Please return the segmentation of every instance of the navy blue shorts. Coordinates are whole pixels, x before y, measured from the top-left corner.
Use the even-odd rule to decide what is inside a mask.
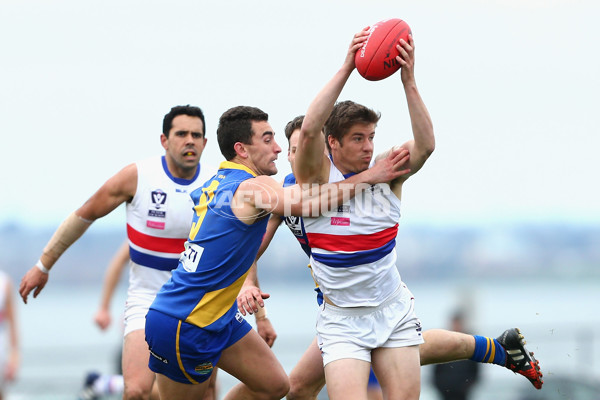
[[[190,384],[198,384],[207,380],[218,363],[223,350],[237,342],[251,330],[251,326],[238,312],[225,328],[218,332],[213,332],[182,321],[157,311],[150,309],[146,316],[145,335],[150,351],[149,367],[153,372],[161,374],[175,381]]]

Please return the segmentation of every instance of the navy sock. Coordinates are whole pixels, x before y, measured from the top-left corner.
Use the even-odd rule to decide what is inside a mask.
[[[491,363],[504,366],[506,362],[506,355],[505,350],[502,346],[496,339],[475,335],[474,334],[475,342],[475,350],[471,360],[483,363]]]

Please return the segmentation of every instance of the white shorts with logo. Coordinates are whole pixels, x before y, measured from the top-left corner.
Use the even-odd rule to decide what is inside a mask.
[[[324,302],[320,309],[317,319],[317,336],[318,344],[322,353],[324,365],[337,360],[347,358],[357,359],[371,362],[371,351],[376,348],[388,347],[386,348],[405,347],[424,343],[421,330],[421,323],[414,312],[414,296],[403,282],[393,295],[377,307],[337,307]]]
[[[142,266],[133,262],[130,263],[129,284],[125,306],[124,325],[124,336],[135,330],[145,329],[145,318],[149,308],[158,292],[171,275],[171,271],[164,271]]]

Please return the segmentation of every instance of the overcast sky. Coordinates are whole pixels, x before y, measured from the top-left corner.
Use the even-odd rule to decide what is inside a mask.
[[[411,26],[416,44],[416,81],[433,119],[438,147],[424,168],[407,182],[403,195],[403,221],[418,224],[490,224],[519,222],[600,223],[599,152],[600,146],[599,1],[508,0],[468,1],[426,0],[417,2],[328,0],[288,1],[148,1],[2,0],[0,7],[0,112],[2,135],[0,225],[15,222],[38,226],[55,226],[80,205],[108,178],[134,160],[164,153],[159,140],[163,115],[175,104],[198,104],[206,113],[208,142],[202,161],[216,166],[222,159],[215,139],[216,122],[223,111],[235,105],[254,105],[268,112],[283,152],[278,161],[279,179],[289,172],[283,128],[288,120],[305,112],[310,100],[341,65],[353,34],[368,25],[387,18],[402,18]],[[368,82],[354,72],[340,98],[354,100],[383,113],[375,138],[377,153],[412,137],[399,73],[381,82]],[[124,224],[123,208],[101,224]]]

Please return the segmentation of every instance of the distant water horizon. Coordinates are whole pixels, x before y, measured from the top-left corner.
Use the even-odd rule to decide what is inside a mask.
[[[458,227],[406,226],[401,224],[396,240],[398,267],[404,279],[409,282],[439,280],[453,280],[457,277],[469,277],[473,279],[600,279],[600,226],[566,225],[495,225],[476,227]],[[126,237],[125,227],[105,231],[95,224],[80,239],[67,250],[53,269],[50,282],[54,284],[95,285],[103,281],[107,264]],[[26,271],[34,265],[47,242],[55,229],[31,229],[20,226],[10,227],[0,227],[0,267],[18,283]],[[294,238],[285,227],[281,227],[259,263],[260,280],[275,280],[280,284],[306,278],[308,274],[306,270],[307,259]]]

